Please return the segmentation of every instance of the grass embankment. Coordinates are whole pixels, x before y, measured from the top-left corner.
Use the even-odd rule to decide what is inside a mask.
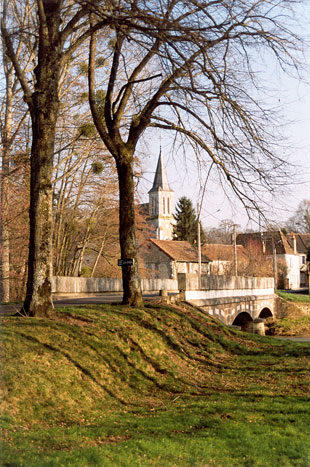
[[[273,322],[270,327],[272,334],[278,336],[310,336],[310,315],[304,315],[306,316],[294,317],[287,317]]]
[[[293,336],[310,336],[310,314],[305,314],[307,307],[309,311],[310,301],[310,296],[305,294],[284,292],[285,291],[277,291],[278,296],[287,303],[288,307],[286,312],[287,316],[282,317],[281,319],[277,319],[271,326],[271,331],[274,335]]]
[[[2,463],[7,466],[176,466],[270,466],[310,466],[310,345],[298,344],[243,334],[229,329],[191,308],[152,306],[137,309],[107,305],[64,309],[52,319],[4,318],[1,329],[2,342],[3,438]]]
[[[278,290],[277,291],[277,295],[278,295],[285,300],[290,302],[299,303],[310,304],[310,296],[309,294],[291,293]]]

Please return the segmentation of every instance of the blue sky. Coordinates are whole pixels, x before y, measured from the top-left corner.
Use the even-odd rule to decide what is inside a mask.
[[[286,76],[282,76],[271,67],[271,73],[267,78],[277,91],[277,97],[285,123],[284,135],[288,137],[287,156],[288,160],[299,167],[299,176],[295,177],[292,184],[286,186],[284,192],[275,199],[266,201],[269,205],[267,216],[270,221],[281,223],[290,217],[295,211],[300,201],[306,198],[310,200],[310,45],[304,49],[306,60],[303,80],[299,80]],[[174,160],[169,153],[169,143],[162,135],[162,140],[148,146],[150,152],[144,165],[144,178],[140,185],[140,193],[143,200],[147,200],[147,192],[151,185],[156,167],[160,144],[162,147],[162,151],[170,185],[175,192],[175,200],[182,196],[186,196],[192,199],[194,205],[202,200],[195,163],[189,160],[186,164]],[[247,215],[239,202],[235,199],[228,199],[219,187],[209,183],[202,204],[202,223],[206,226],[217,226],[221,220],[230,219],[239,224],[244,228],[258,229],[258,225],[254,222],[249,222]],[[300,11],[295,11],[303,20],[303,35],[309,34],[310,26],[310,6],[307,1]]]

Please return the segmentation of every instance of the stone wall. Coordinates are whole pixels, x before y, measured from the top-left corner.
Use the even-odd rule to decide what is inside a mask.
[[[269,277],[247,277],[215,275],[201,275],[201,291],[232,290],[255,290],[259,289],[263,290],[274,291],[274,279]],[[198,279],[198,274],[178,274],[178,279],[179,289],[191,291],[199,290]]]
[[[117,292],[123,292],[122,279],[118,278],[117,279],[111,278],[88,278],[78,277],[58,276],[52,278],[52,293],[60,295],[69,294]],[[177,291],[178,284],[176,280],[168,279],[141,279],[141,285],[142,291],[151,291],[156,292],[162,290]]]
[[[192,303],[200,307],[203,311],[216,318],[228,325],[232,325],[237,317],[241,313],[247,313],[251,318],[253,320],[260,317],[262,310],[268,309],[273,316],[275,315],[274,298],[273,296],[269,297],[263,297],[262,299],[252,296],[247,297],[243,296],[244,297],[235,297],[228,300],[223,299],[217,301],[213,300],[208,303],[197,305],[196,301]]]
[[[264,309],[264,314],[275,316],[274,295],[274,282],[273,278],[242,277],[228,276],[206,276],[202,275],[201,279],[202,287],[198,290],[198,278],[196,274],[178,274],[178,282],[181,293],[182,299],[187,301],[201,308],[209,314],[217,318],[226,324],[231,325],[239,314],[246,313],[251,321],[259,317]]]
[[[147,250],[143,257],[145,265],[155,278],[165,279],[168,278],[170,279],[173,278],[174,271],[173,270],[173,264],[170,257],[166,255],[163,251],[150,242],[149,243]]]
[[[283,300],[282,298],[277,296],[276,298],[276,302],[277,318],[282,319],[282,318],[291,317],[299,317],[303,316],[308,315],[310,314],[310,304],[306,303],[305,304],[299,303],[294,303]]]

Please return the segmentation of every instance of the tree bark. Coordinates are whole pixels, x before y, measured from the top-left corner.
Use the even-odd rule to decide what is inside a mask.
[[[88,72],[89,88],[89,101],[94,123],[101,137],[107,148],[113,156],[116,162],[119,186],[119,237],[121,253],[121,259],[125,260],[132,259],[134,265],[122,265],[123,292],[123,304],[138,306],[143,304],[136,250],[135,215],[135,209],[133,167],[133,154],[135,145],[131,144],[131,149],[128,149],[122,140],[119,125],[118,116],[113,121],[112,100],[113,91],[120,57],[120,46],[122,42],[122,37],[120,34],[116,43],[110,77],[106,95],[104,108],[105,112],[103,120],[96,103],[95,84],[95,63],[96,41],[95,34],[92,34],[90,43],[89,66]]]
[[[10,280],[9,276],[10,268],[10,259],[9,255],[10,245],[10,238],[8,224],[8,204],[9,190],[8,171],[9,173],[8,154],[3,143],[2,160],[1,189],[1,208],[0,231],[0,242],[1,248],[0,269],[1,276],[0,293],[0,300],[4,302],[9,302],[10,298]]]
[[[52,208],[53,200],[52,177],[56,125],[59,105],[58,86],[61,68],[61,52],[58,39],[60,22],[59,6],[49,6],[48,2],[43,2],[44,11],[40,10],[40,23],[39,40],[38,63],[35,72],[36,79],[35,88],[30,106],[32,122],[31,172],[30,215],[30,234],[28,264],[28,274],[26,298],[21,311],[28,316],[49,316],[53,310],[52,293]]]
[[[10,250],[10,236],[8,222],[9,183],[9,158],[10,146],[11,120],[12,103],[11,99],[12,95],[11,90],[7,87],[6,113],[5,126],[2,137],[3,144],[2,151],[1,190],[1,197],[0,201],[1,205],[0,234],[1,255],[0,262],[1,282],[0,287],[1,294],[0,294],[2,302],[9,302],[10,298],[10,258],[9,254]]]
[[[4,40],[3,42],[3,52],[2,56],[3,62],[3,68],[5,76],[6,95],[5,100],[5,109],[4,124],[2,128],[2,151],[1,184],[0,204],[1,209],[0,218],[0,271],[1,275],[0,292],[0,300],[4,302],[9,302],[10,298],[10,254],[10,236],[8,222],[9,184],[9,160],[11,144],[12,126],[13,92],[13,68],[7,55]],[[5,2],[3,6],[3,20],[7,20],[7,3]]]
[[[123,304],[138,306],[143,305],[143,300],[141,291],[136,250],[135,212],[134,207],[134,190],[133,167],[133,162],[132,157],[120,157],[116,162],[117,166],[119,185],[119,195],[120,199],[119,214],[119,232],[121,252],[121,259],[133,259],[133,265],[122,265],[123,291]]]
[[[53,157],[54,150],[55,128],[57,116],[58,99],[54,99],[47,95],[36,93],[34,97],[33,127],[34,131],[31,158],[31,172],[30,215],[30,234],[28,264],[28,274],[26,298],[22,310],[29,316],[48,316],[53,309],[51,284],[52,276],[52,202],[53,198],[52,181]]]

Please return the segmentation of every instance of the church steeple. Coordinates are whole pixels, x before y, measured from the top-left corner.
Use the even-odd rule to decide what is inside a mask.
[[[154,180],[152,188],[149,192],[149,193],[160,190],[168,191],[172,191],[171,190],[169,186],[166,171],[163,162],[161,150],[160,148],[160,152],[158,161]]]
[[[169,185],[165,168],[163,161],[162,155],[160,150],[156,171],[152,188],[149,192],[149,215],[151,219],[151,223],[155,229],[156,238],[160,239],[171,240],[173,237],[173,222],[174,224],[173,211],[174,194]]]

